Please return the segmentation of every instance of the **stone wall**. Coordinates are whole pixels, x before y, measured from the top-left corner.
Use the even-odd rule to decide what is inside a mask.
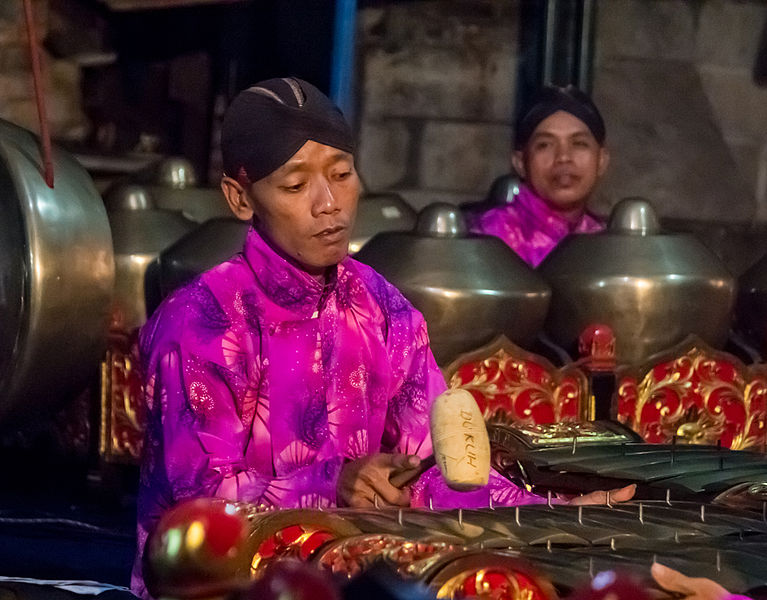
[[[759,88],[751,79],[760,33],[767,17],[767,3],[757,0],[615,0],[599,4],[594,95],[606,117],[614,161],[594,207],[603,213],[622,196],[640,194],[653,199],[664,214],[677,217],[746,222],[756,217],[767,218],[757,205],[757,183],[765,166],[763,149],[767,140],[767,88]]]
[[[744,221],[757,217],[767,219],[767,90],[752,83],[751,72],[761,29],[767,17],[767,3],[759,0],[602,0],[598,5],[594,95],[605,113],[614,164],[593,208],[604,213],[622,196],[640,194],[655,200],[664,215]],[[361,10],[358,29],[360,168],[369,189],[398,191],[417,208],[436,200],[456,202],[482,198],[494,177],[507,170],[518,50],[518,2],[506,0],[416,0],[405,3],[390,2]]]
[[[508,169],[517,51],[517,4],[508,0],[429,0],[404,3],[391,3],[385,6],[361,9],[358,32],[360,168],[366,187],[374,191],[398,190],[416,209],[436,200],[458,202],[480,198],[494,177]]]
[[[0,117],[34,131],[39,132],[38,118],[33,86],[22,0],[3,0],[0,4]],[[82,99],[80,93],[80,68],[74,61],[58,60],[50,56],[41,45],[47,112],[52,136],[61,139],[83,139],[87,130],[87,123],[82,111]],[[42,42],[56,16],[49,9],[48,0],[33,0],[38,41]]]

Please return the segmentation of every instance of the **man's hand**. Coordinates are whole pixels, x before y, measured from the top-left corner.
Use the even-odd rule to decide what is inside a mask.
[[[719,584],[710,579],[704,578],[694,578],[686,576],[679,572],[658,563],[654,563],[651,568],[651,573],[656,582],[663,588],[668,591],[680,593],[684,595],[687,600],[722,600],[729,595],[729,592]]]
[[[337,490],[339,504],[353,507],[392,506],[410,506],[410,492],[408,488],[398,489],[390,483],[389,478],[396,472],[413,468],[418,466],[422,460],[417,456],[398,454],[374,454],[347,463],[343,468],[339,478]]]
[[[610,490],[609,492],[602,490],[592,492],[581,496],[577,496],[571,499],[567,504],[574,505],[604,505],[608,504],[608,493],[609,493],[609,504],[628,501],[633,497],[636,491],[636,485],[632,484],[621,488]]]

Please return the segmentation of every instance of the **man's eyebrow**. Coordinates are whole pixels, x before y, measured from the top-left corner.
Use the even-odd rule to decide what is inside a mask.
[[[531,141],[535,140],[539,138],[553,138],[557,137],[554,133],[547,131],[543,130],[545,131],[540,131],[533,133],[530,139]]]
[[[328,157],[327,164],[334,164],[338,162],[344,161],[351,162],[353,161],[353,156],[349,153],[340,150],[334,153]]]
[[[558,138],[559,136],[552,132],[544,130],[545,131],[540,131],[533,134],[530,139],[531,141],[535,140],[539,138]],[[586,129],[580,130],[567,134],[566,138],[567,137],[571,139],[574,138],[583,136],[588,138],[591,134],[590,130]]]

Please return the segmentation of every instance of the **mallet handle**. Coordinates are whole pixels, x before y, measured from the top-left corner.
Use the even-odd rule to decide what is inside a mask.
[[[426,471],[436,464],[436,460],[433,454],[426,458],[422,459],[420,464],[416,467],[409,469],[396,472],[389,479],[390,483],[395,487],[400,489],[409,485],[415,481]]]

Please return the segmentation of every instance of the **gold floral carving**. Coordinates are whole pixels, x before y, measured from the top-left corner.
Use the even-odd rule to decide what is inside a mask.
[[[443,371],[450,387],[466,389],[474,395],[487,420],[503,413],[514,422],[538,423],[585,420],[588,416],[588,382],[584,373],[574,365],[558,369],[541,356],[528,352],[510,342],[504,335],[494,341],[472,352],[460,356]]]
[[[668,442],[674,439],[682,443],[701,444],[715,444],[721,439],[722,444],[733,449],[762,448],[765,441],[765,403],[767,399],[767,372],[763,366],[746,367],[734,356],[713,350],[697,338],[693,338],[634,373],[619,374],[618,397],[618,418],[651,442]]]
[[[142,454],[145,425],[145,416],[143,405],[141,380],[127,335],[117,335],[111,331],[109,346],[101,366],[101,413],[99,450],[101,457],[108,462],[130,463],[137,464]]]

